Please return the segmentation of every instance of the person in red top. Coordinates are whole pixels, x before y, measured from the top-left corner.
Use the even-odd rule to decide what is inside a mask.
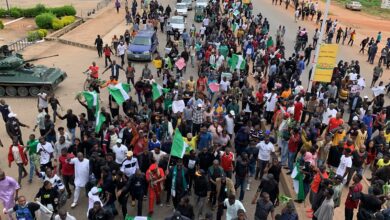
[[[28,173],[27,172],[24,166],[26,166],[28,162],[27,156],[26,155],[23,149],[24,149],[23,146],[19,145],[18,143],[18,139],[16,138],[14,138],[13,143],[9,148],[8,159],[9,168],[14,160],[18,167],[18,180],[19,186],[21,183],[21,179],[27,176]]]
[[[257,94],[256,92],[256,100],[258,104],[259,106],[260,104],[260,108],[262,108],[264,104],[264,93],[262,88],[260,87],[258,90]]]
[[[361,183],[359,182],[362,180],[362,176],[360,174],[356,174],[353,178],[353,184],[349,187],[349,191],[345,202],[345,220],[352,220],[354,215],[354,209],[356,209],[357,208],[359,204],[359,200],[358,198],[354,198],[353,195],[358,193],[362,192],[363,187]]]
[[[297,154],[298,148],[301,141],[301,135],[298,127],[294,127],[292,131],[290,131],[291,136],[288,142],[288,168],[291,170],[287,173],[290,174],[291,174],[293,170],[294,166],[295,155]]]
[[[197,83],[197,91],[203,93],[204,93],[206,89],[207,79],[203,74],[198,78]]]
[[[61,154],[58,160],[59,160],[59,176],[61,176],[63,180],[65,188],[67,192],[68,198],[71,198],[71,192],[69,184],[75,185],[74,184],[74,172],[75,172],[73,164],[68,163],[68,159],[71,159],[75,157],[73,153],[68,153],[68,149],[66,148],[62,148],[61,150]]]
[[[165,176],[164,172],[162,168],[158,167],[157,163],[153,163],[155,164],[151,164],[151,165],[146,172],[146,179],[148,183],[149,199],[149,214],[153,214],[154,203],[155,198],[158,205],[159,203],[160,205],[160,196],[162,189],[162,184],[165,180]]]
[[[221,156],[221,166],[223,169],[227,177],[231,179],[232,177],[232,173],[234,169],[234,162],[235,160],[234,155],[231,151],[229,147],[228,146],[225,150],[225,151]]]
[[[113,52],[109,46],[108,45],[107,43],[103,49],[103,51],[105,58],[105,67],[109,66],[108,65],[108,61],[107,63],[108,60],[111,63],[112,62],[110,57]]]
[[[294,119],[296,122],[300,122],[301,117],[303,108],[303,104],[304,103],[300,102],[300,96],[299,96],[295,98],[295,102],[296,101],[294,105]]]
[[[328,174],[326,170],[326,166],[324,165],[323,165],[318,168],[314,168],[317,173],[315,175],[311,184],[310,189],[310,195],[309,199],[312,206],[317,203],[316,202],[318,196],[317,194],[319,190],[320,183],[325,179],[327,179],[329,178]],[[312,210],[313,209],[309,210],[312,211]]]
[[[336,115],[336,117],[330,118],[328,128],[328,132],[332,132],[335,128],[337,128],[342,125],[343,125],[344,121],[343,120],[341,117],[341,113],[339,111]]]
[[[344,145],[344,151],[346,149],[350,149],[352,153],[355,149],[355,145],[354,147],[353,140],[352,139],[348,139]]]
[[[84,72],[88,72],[88,71],[90,72],[90,76],[95,79],[98,79],[99,76],[98,75],[99,68],[96,64],[96,62],[92,62],[92,65],[88,67],[88,69]]]

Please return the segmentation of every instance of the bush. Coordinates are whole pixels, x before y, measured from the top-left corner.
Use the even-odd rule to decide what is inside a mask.
[[[54,14],[50,13],[43,13],[35,17],[35,22],[39,28],[47,29],[51,29],[52,27],[52,21],[57,18],[56,17]]]
[[[15,18],[19,18],[23,16],[23,12],[22,9],[14,7],[10,9],[10,16]]]
[[[40,39],[42,39],[47,36],[48,32],[46,29],[40,29],[38,30],[37,31],[37,32],[39,36]]]
[[[25,17],[35,17],[39,15],[48,11],[45,6],[41,4],[37,4],[35,7],[31,8],[22,9],[23,15]]]
[[[4,25],[2,20],[0,20],[0,29],[4,29]]]
[[[5,18],[8,13],[8,11],[6,9],[0,8],[0,17],[4,18],[4,16]]]
[[[48,10],[57,16],[57,17],[70,16],[70,15],[72,16],[76,15],[76,9],[71,5],[67,5],[60,7],[51,8]]]
[[[56,18],[52,20],[52,27],[54,30],[58,30],[64,27],[64,25],[62,21],[60,19]]]
[[[33,42],[39,40],[40,38],[38,31],[29,31],[27,35],[27,39],[29,42]]]
[[[73,16],[65,16],[61,18],[61,22],[62,21],[64,26],[66,26],[75,22],[76,18]]]

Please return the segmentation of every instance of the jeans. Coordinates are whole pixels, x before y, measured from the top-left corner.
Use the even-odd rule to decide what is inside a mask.
[[[72,137],[72,144],[74,144],[76,136],[76,128],[68,128],[68,131],[71,133]]]
[[[56,122],[57,114],[57,109],[53,109],[53,122],[55,123]]]
[[[190,61],[193,68],[194,66],[194,62],[195,56],[191,55],[190,57]]]
[[[112,61],[110,57],[111,56],[105,56],[105,67],[109,66],[108,65],[108,60],[111,64]]]
[[[29,177],[29,181],[32,181],[36,168],[37,170],[36,164],[37,158],[38,160],[38,155],[34,154],[33,155],[29,155],[30,172]]]
[[[294,167],[294,162],[296,154],[295,152],[288,152],[288,167],[292,173],[292,171]]]
[[[18,181],[19,185],[21,184],[21,180],[23,176],[23,174],[24,172],[26,176],[27,174],[27,172],[25,168],[24,167],[23,163],[17,163],[18,169]]]
[[[245,193],[245,189],[247,182],[247,178],[240,177],[236,176],[236,186],[235,184],[236,191],[239,187],[240,189],[240,194],[239,199],[241,202],[244,198]]]
[[[282,139],[283,138],[279,138],[281,139],[280,141],[281,147],[280,145],[281,151],[281,165],[284,166],[287,164],[288,154],[288,143],[287,141]]]
[[[249,176],[252,177],[255,175],[256,169],[256,162],[250,162],[248,167],[249,169]]]
[[[122,193],[122,195],[118,197],[118,202],[120,203],[122,211],[123,216],[125,217],[128,211],[127,210],[127,203],[129,195],[130,194],[125,194],[124,196]]]

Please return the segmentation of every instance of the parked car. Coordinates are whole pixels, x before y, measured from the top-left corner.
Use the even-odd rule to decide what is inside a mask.
[[[349,1],[351,2],[347,2],[345,6],[348,9],[352,10],[361,11],[362,7],[361,3],[357,1]]]
[[[173,30],[177,29],[178,30],[180,34],[182,34],[185,28],[185,18],[182,16],[173,16],[168,20],[168,24],[172,27],[172,31]],[[173,33],[169,33],[167,34],[171,34]]]
[[[187,4],[185,3],[177,3],[176,5],[176,9],[177,15],[187,17],[188,13],[188,11]]]
[[[140,30],[134,38],[130,43],[128,47],[127,56],[128,60],[130,60],[151,61],[153,57],[153,54],[157,52],[158,44],[158,40],[156,32],[151,30]]]
[[[198,6],[206,8],[208,5],[209,1],[207,0],[197,0],[196,2],[196,6]]]
[[[186,3],[187,7],[188,10],[192,10],[193,9],[193,5],[192,0],[181,0],[180,3]]]

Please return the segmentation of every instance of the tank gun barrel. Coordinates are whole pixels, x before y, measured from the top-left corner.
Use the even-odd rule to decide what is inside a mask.
[[[33,59],[25,60],[24,63],[36,61],[42,59],[54,57],[59,56],[59,54],[57,54],[53,55],[47,56],[35,58]]]

